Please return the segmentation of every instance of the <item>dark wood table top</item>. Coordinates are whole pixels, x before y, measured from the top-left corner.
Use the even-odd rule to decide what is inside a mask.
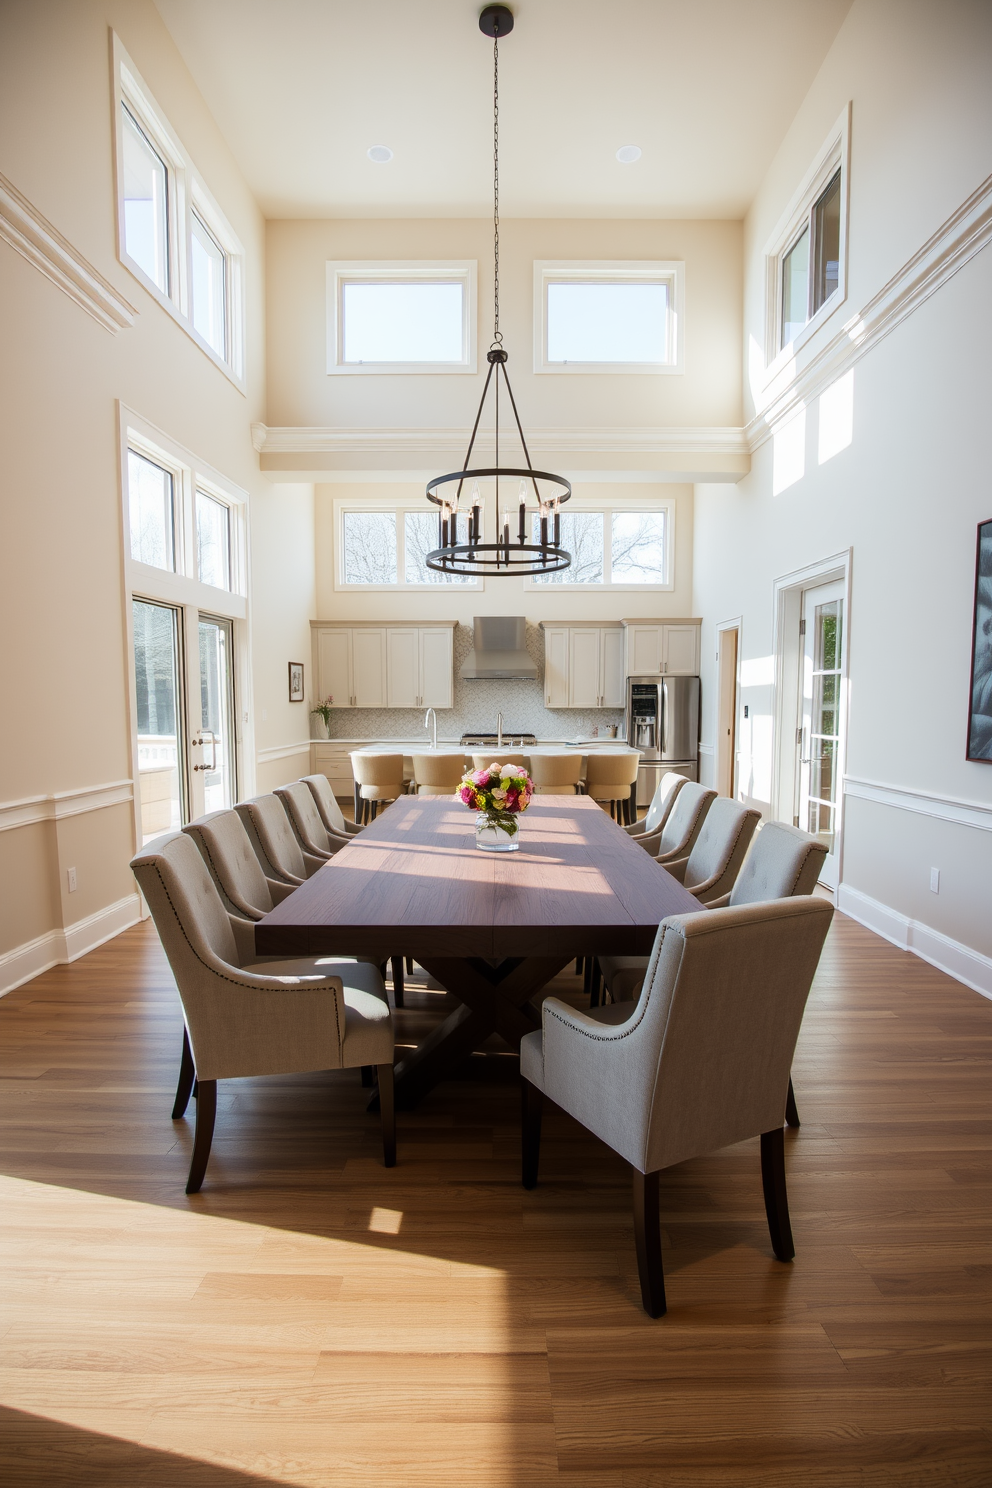
[[[536,796],[520,822],[520,850],[513,853],[482,852],[474,846],[474,812],[447,797],[401,797],[303,885],[255,926],[258,955],[356,955],[507,958],[649,953],[660,921],[668,915],[698,911],[699,903],[587,796]]]

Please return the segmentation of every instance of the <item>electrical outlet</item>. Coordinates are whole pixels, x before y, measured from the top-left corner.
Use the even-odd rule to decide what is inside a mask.
[[[749,714],[749,706],[744,704],[743,714],[744,718],[748,720]]]
[[[261,716],[263,721],[267,721],[267,710],[263,708],[261,711]]]
[[[73,894],[77,889],[77,874],[75,866],[67,868],[67,882],[68,892]]]
[[[939,893],[939,884],[940,872],[939,868],[932,867],[930,871],[930,889],[935,894]]]

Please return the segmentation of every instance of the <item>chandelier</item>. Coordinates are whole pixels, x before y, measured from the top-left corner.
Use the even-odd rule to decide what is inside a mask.
[[[551,574],[569,568],[572,555],[561,547],[560,507],[571,495],[571,484],[565,477],[533,468],[506,368],[508,358],[499,324],[499,188],[498,155],[499,133],[498,48],[500,36],[508,35],[513,26],[513,13],[504,5],[487,5],[479,17],[480,30],[493,39],[494,326],[491,346],[487,354],[488,370],[462,470],[435,478],[426,485],[426,497],[438,507],[438,546],[427,555],[426,565],[437,572],[469,576]],[[500,381],[506,390],[527,468],[500,465]],[[490,386],[495,394],[495,465],[487,468],[470,468],[472,453]],[[479,481],[495,481],[495,541],[484,541],[482,498]],[[518,482],[516,493],[508,498],[501,492],[500,479]],[[528,491],[532,489],[536,508],[528,509]],[[533,533],[528,538],[528,518],[535,519]],[[463,502],[465,483],[471,483],[469,497]]]

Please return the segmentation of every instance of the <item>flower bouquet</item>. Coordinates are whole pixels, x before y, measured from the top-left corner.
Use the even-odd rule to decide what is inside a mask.
[[[476,847],[490,851],[515,851],[519,846],[517,817],[529,806],[534,790],[533,782],[521,765],[493,763],[484,769],[465,773],[457,791],[457,798],[478,814],[476,820]]]

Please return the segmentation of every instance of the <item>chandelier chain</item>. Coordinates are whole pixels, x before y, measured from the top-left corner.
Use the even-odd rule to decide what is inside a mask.
[[[493,68],[494,72],[493,101],[493,148],[494,170],[494,317],[493,348],[502,347],[502,334],[499,327],[499,164],[498,160],[499,138],[498,42],[499,29],[498,22],[494,28]]]

